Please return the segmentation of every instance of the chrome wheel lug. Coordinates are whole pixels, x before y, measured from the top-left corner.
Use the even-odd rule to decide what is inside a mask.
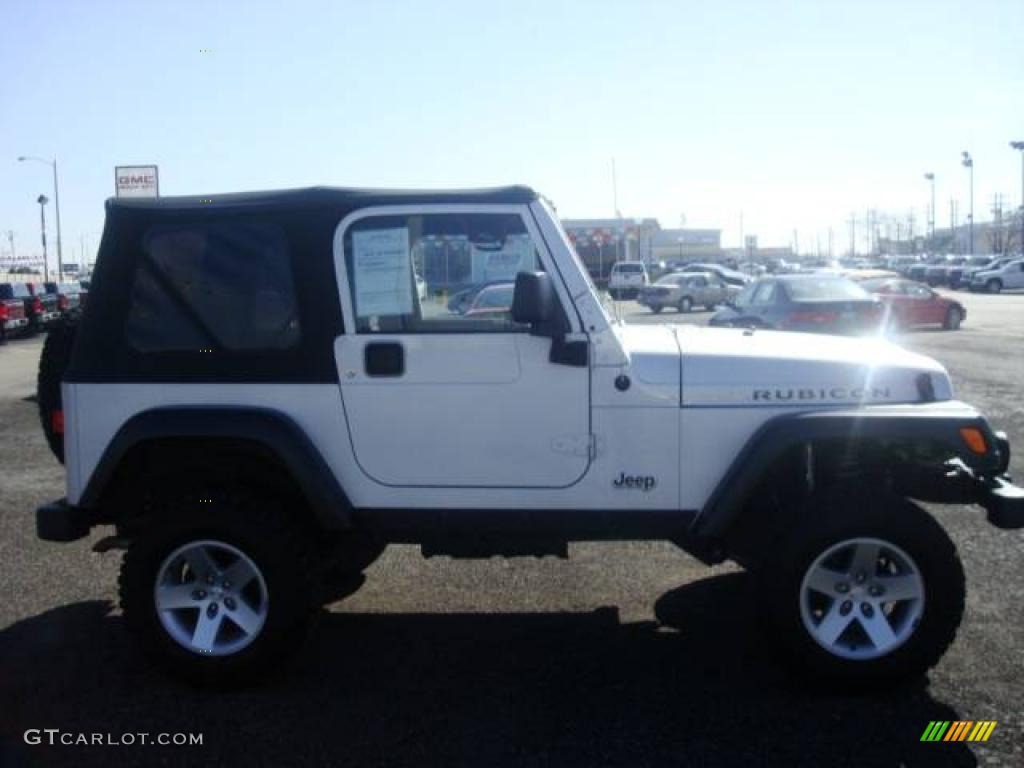
[[[232,611],[236,608],[236,604],[233,598],[227,596],[224,600],[224,604],[227,609]]]
[[[850,588],[849,584],[845,582],[838,582],[835,587],[836,591],[841,594],[845,594],[849,592]]]
[[[863,615],[868,618],[872,617],[874,613],[874,609],[868,602],[863,602],[860,607]]]
[[[853,606],[852,601],[846,600],[841,604],[840,609],[840,614],[845,616],[845,615],[849,614]]]
[[[218,604],[215,602],[211,602],[207,609],[207,613],[208,617],[213,618],[217,615],[218,611]]]

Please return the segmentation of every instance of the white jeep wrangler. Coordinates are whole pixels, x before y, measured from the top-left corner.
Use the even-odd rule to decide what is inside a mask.
[[[549,206],[530,189],[514,187],[472,192],[390,192],[323,188],[237,195],[110,201],[88,307],[78,324],[51,333],[41,361],[39,400],[46,435],[67,466],[66,498],[37,509],[38,536],[51,541],[79,540],[100,524],[115,528],[95,549],[125,549],[120,586],[125,621],[148,653],[178,674],[199,681],[251,679],[295,651],[315,610],[360,585],[363,571],[390,542],[419,543],[425,556],[566,555],[571,540],[667,539],[709,564],[731,559],[760,573],[765,616],[793,667],[837,684],[881,682],[919,674],[936,663],[954,638],[964,606],[964,573],[951,540],[928,513],[909,499],[985,506],[990,523],[1006,528],[1024,526],[1024,497],[1008,480],[1009,442],[969,406],[953,400],[949,376],[938,363],[879,340],[672,326],[626,326],[612,320]],[[511,298],[510,306],[482,300],[479,312],[450,310],[446,297],[465,291]]]

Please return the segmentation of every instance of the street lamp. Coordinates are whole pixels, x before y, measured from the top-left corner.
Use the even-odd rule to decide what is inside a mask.
[[[931,243],[930,248],[934,248],[935,230],[935,220],[936,216],[935,205],[935,176],[933,172],[924,173],[924,178],[930,183],[931,193],[930,222],[930,235]]]
[[[973,159],[967,151],[962,151],[962,165],[969,170],[969,195],[970,199],[969,208],[969,254],[973,255],[974,251],[973,228],[974,230],[973,188],[973,170],[974,166]]]
[[[57,163],[56,158],[49,160],[43,158],[32,156],[20,156],[17,158],[19,162],[31,161],[43,163],[52,167],[53,173],[54,197],[56,216],[57,237],[58,279],[60,279],[63,273],[62,250],[61,224],[60,217],[58,176]]]
[[[41,240],[43,249],[44,263],[44,282],[48,282],[48,265],[47,246],[46,231],[45,206],[49,201],[45,195],[40,194],[36,201],[40,205],[41,223]]]
[[[1021,215],[1021,241],[1020,245],[1022,255],[1024,255],[1024,141],[1011,141],[1010,146],[1016,150],[1021,151],[1022,163],[1022,195],[1020,215]]]

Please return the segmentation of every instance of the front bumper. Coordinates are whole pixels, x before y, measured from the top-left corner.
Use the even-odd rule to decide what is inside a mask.
[[[70,542],[86,537],[97,522],[92,510],[71,505],[64,498],[38,507],[36,511],[36,525],[37,537],[43,540],[57,542]]]
[[[1008,477],[1002,476],[979,481],[978,496],[978,503],[986,509],[989,522],[999,528],[1006,529],[1018,529],[1024,527],[1024,489],[1013,484]]]

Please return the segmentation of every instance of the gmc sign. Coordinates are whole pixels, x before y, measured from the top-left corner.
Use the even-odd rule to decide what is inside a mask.
[[[119,166],[115,168],[115,192],[117,198],[159,197],[159,181],[157,165],[150,166]]]

